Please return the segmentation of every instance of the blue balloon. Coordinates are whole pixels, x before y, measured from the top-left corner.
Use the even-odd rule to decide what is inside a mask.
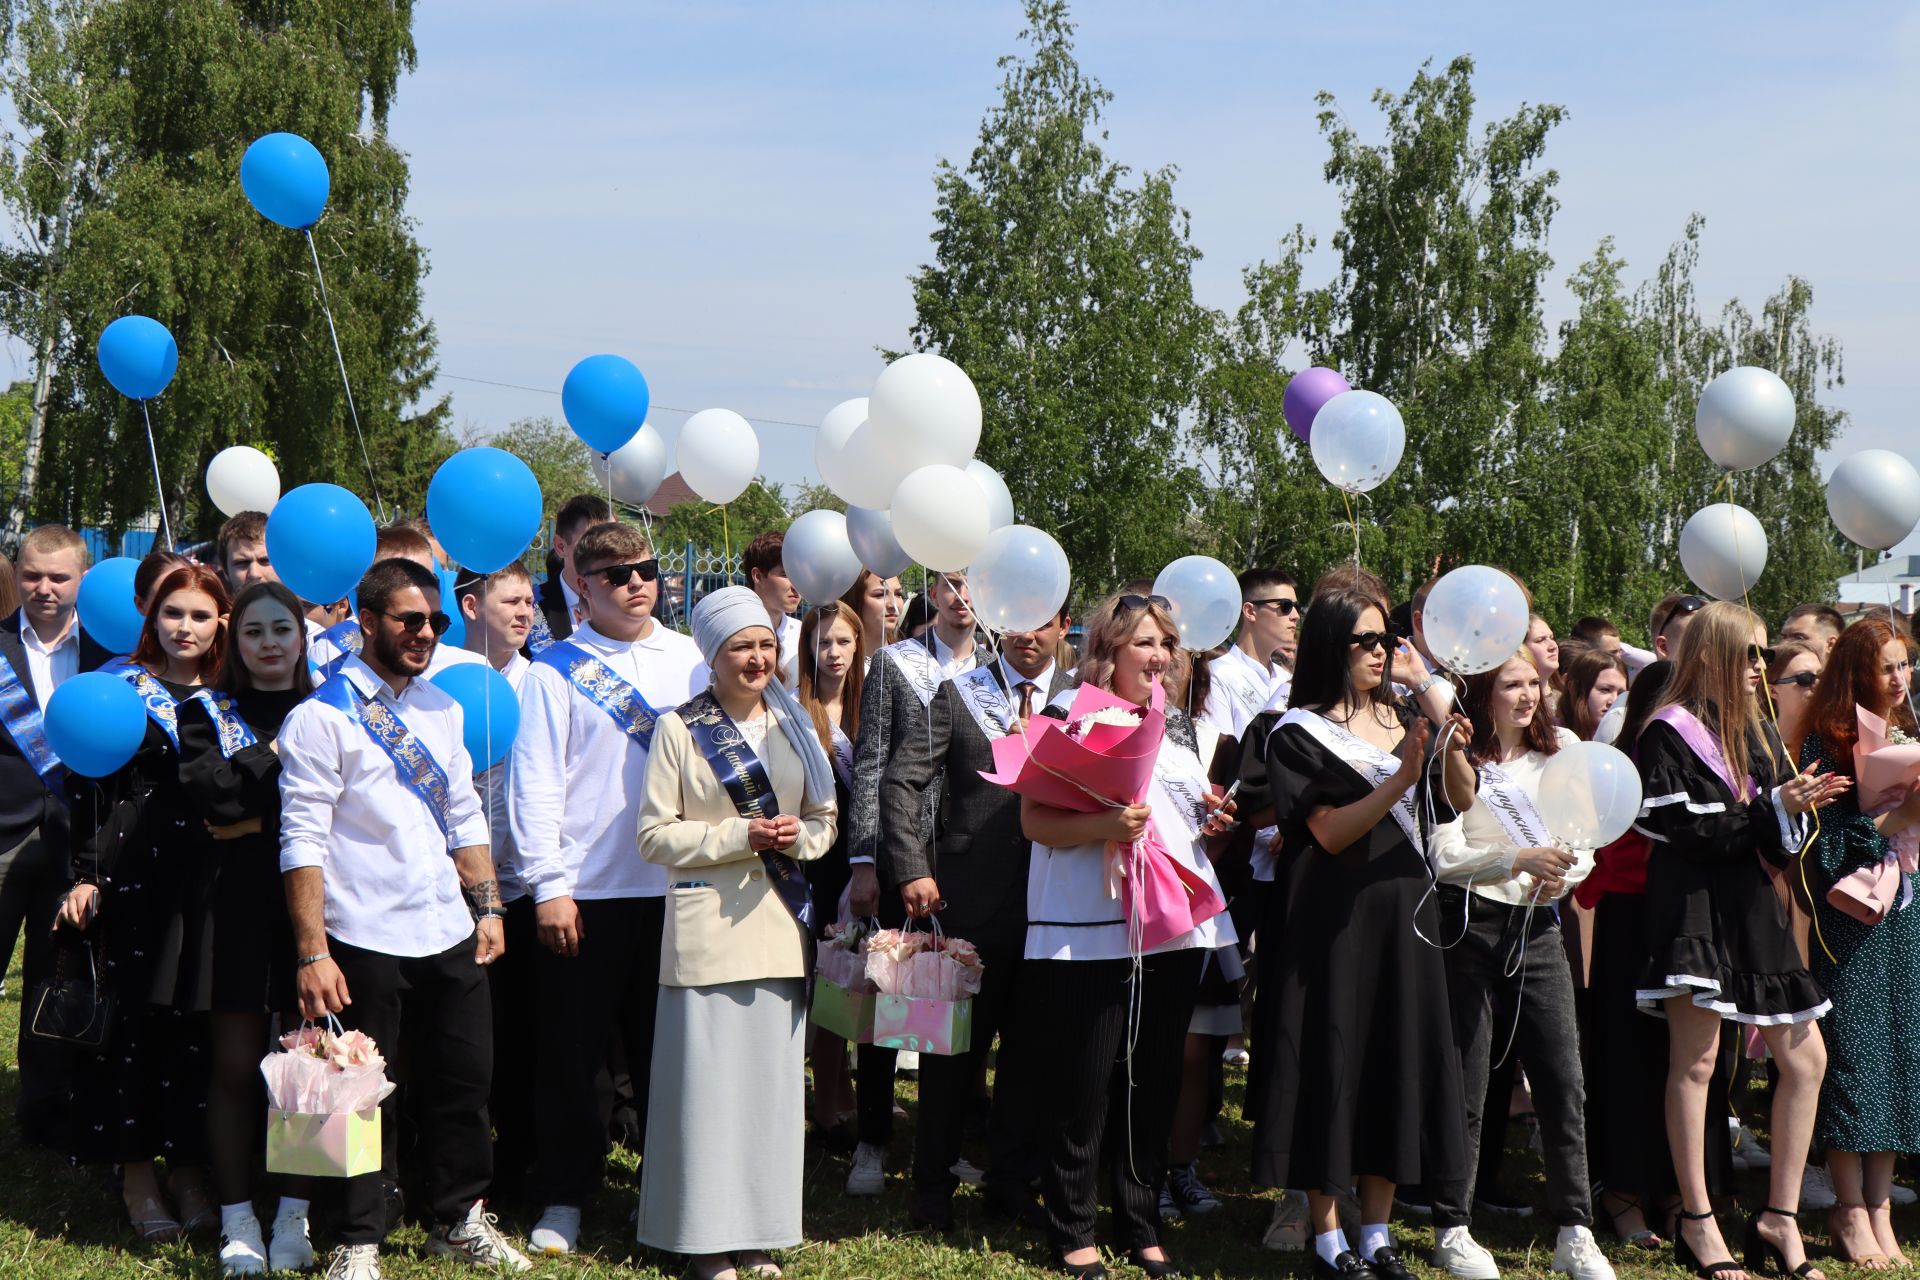
[[[469,662],[448,667],[433,678],[433,683],[454,698],[462,707],[464,722],[464,741],[476,772],[489,768],[504,759],[517,732],[520,717],[518,697],[506,677],[482,662]]]
[[[142,699],[125,679],[103,672],[88,672],[64,680],[47,702],[43,722],[49,745],[64,764],[76,774],[97,778],[108,776],[130,761],[144,738],[147,717]]]
[[[437,539],[460,566],[481,573],[494,573],[521,557],[540,528],[543,520],[542,495],[537,480],[525,463],[510,453],[493,447],[463,449],[446,460],[432,476],[426,499],[427,517]]]
[[[594,451],[607,456],[628,443],[644,425],[650,402],[650,393],[644,376],[632,362],[618,355],[603,354],[587,357],[576,364],[568,374],[562,389],[562,410],[573,432]]]
[[[77,596],[77,608],[82,628],[112,654],[129,655],[137,645],[144,620],[135,603],[134,583],[139,561],[129,557],[115,557],[100,561],[84,574]]]
[[[102,372],[113,387],[128,398],[144,400],[158,396],[172,380],[178,364],[177,343],[164,325],[148,317],[130,314],[115,320],[102,331],[97,346],[97,359]]]
[[[463,647],[465,635],[465,621],[456,597],[455,588],[459,576],[457,570],[446,568],[438,568],[435,573],[439,580],[441,601],[440,608],[448,614],[450,620],[448,630],[439,637],[439,643],[442,647],[457,648]]]
[[[308,140],[292,133],[274,132],[255,140],[244,153],[239,173],[243,190],[255,209],[271,221],[293,230],[307,230],[319,220],[330,194],[330,176],[324,157]]]
[[[375,554],[376,534],[373,519],[360,499],[339,485],[315,483],[301,486],[282,496],[267,519],[266,540],[269,556],[282,582],[305,600],[319,603],[334,602],[349,595],[372,563]]]

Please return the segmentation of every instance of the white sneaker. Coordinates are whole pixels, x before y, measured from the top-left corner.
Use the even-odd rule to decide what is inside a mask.
[[[1461,1225],[1448,1228],[1441,1232],[1431,1258],[1433,1265],[1462,1280],[1498,1280],[1499,1269],[1491,1253],[1473,1239],[1467,1226]]]
[[[902,1050],[897,1053],[896,1064],[896,1072],[914,1073],[919,1070],[919,1052],[910,1050]]]
[[[1920,1194],[1916,1194],[1913,1188],[1895,1182],[1890,1184],[1889,1200],[1891,1204],[1903,1206],[1910,1206],[1920,1201]]]
[[[885,1149],[875,1144],[862,1142],[856,1148],[845,1186],[845,1195],[868,1197],[880,1195],[884,1189],[885,1173],[884,1167]]]
[[[267,1252],[268,1267],[272,1271],[305,1271],[315,1267],[315,1253],[310,1241],[308,1220],[305,1214],[279,1213],[273,1221],[271,1238]]]
[[[1615,1280],[1615,1274],[1609,1262],[1599,1248],[1591,1230],[1582,1226],[1576,1226],[1568,1229],[1556,1246],[1551,1265],[1552,1271],[1566,1274],[1574,1280]]]
[[[532,1270],[532,1261],[514,1248],[498,1228],[496,1216],[486,1212],[486,1201],[476,1201],[463,1222],[451,1227],[437,1227],[430,1233],[427,1248],[429,1254],[456,1258],[477,1265],[501,1267],[515,1271]]]
[[[1275,1203],[1271,1218],[1262,1238],[1264,1248],[1285,1252],[1302,1252],[1305,1248],[1308,1235],[1308,1206],[1304,1194],[1284,1190]]]
[[[232,1222],[231,1228],[223,1228],[220,1256],[223,1276],[264,1275],[268,1268],[265,1245],[258,1219],[250,1213]]]
[[[1809,1164],[1805,1169],[1799,1202],[1799,1209],[1820,1211],[1833,1208],[1837,1203],[1837,1197],[1827,1170],[1823,1167]]]
[[[378,1246],[373,1244],[337,1246],[334,1251],[324,1280],[383,1280],[378,1257]]]
[[[1733,1144],[1733,1162],[1737,1170],[1766,1170],[1771,1168],[1772,1160],[1770,1152],[1744,1123],[1730,1116],[1729,1123]]]
[[[564,1205],[549,1205],[545,1209],[529,1236],[530,1247],[536,1252],[549,1256],[558,1256],[573,1253],[576,1247],[580,1231],[582,1212],[579,1207]]]
[[[971,1187],[981,1187],[984,1183],[984,1172],[963,1157],[951,1167],[950,1172],[964,1185]]]

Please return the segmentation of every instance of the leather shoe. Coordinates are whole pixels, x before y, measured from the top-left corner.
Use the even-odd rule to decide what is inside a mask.
[[[1397,1252],[1390,1246],[1383,1246],[1376,1250],[1368,1265],[1380,1280],[1414,1280],[1412,1273],[1407,1269]]]
[[[943,1232],[952,1230],[955,1222],[951,1194],[943,1192],[930,1192],[915,1190],[909,1209],[910,1220],[917,1226]]]
[[[1375,1272],[1358,1254],[1351,1250],[1346,1250],[1337,1255],[1336,1259],[1330,1264],[1316,1252],[1313,1256],[1313,1275],[1321,1280],[1374,1280]]]
[[[1107,1280],[1109,1273],[1102,1262],[1097,1258],[1091,1262],[1074,1264],[1066,1262],[1061,1252],[1056,1251],[1053,1265],[1055,1269],[1076,1280]]]
[[[1152,1280],[1162,1280],[1183,1275],[1170,1259],[1155,1260],[1144,1257],[1138,1249],[1129,1254],[1130,1263],[1144,1272]]]

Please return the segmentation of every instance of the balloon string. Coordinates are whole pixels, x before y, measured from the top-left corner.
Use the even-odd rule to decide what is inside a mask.
[[[147,436],[156,486],[156,495],[161,535],[164,540],[163,548],[169,552],[174,549],[157,451],[147,400],[142,398],[139,402],[141,408]]]
[[[1356,568],[1361,567],[1361,557],[1360,538],[1354,509],[1349,491],[1341,486],[1340,490],[1348,518],[1349,526],[1353,534],[1354,544],[1354,564]]]
[[[332,315],[323,273],[312,231],[309,227],[305,233],[315,269],[324,314],[327,321],[351,419],[367,473],[370,491],[382,524],[387,523],[388,515],[379,494],[377,483],[355,405],[334,319]]]

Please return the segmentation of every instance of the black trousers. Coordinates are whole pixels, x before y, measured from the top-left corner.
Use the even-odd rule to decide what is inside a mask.
[[[351,946],[330,937],[328,950],[344,976],[352,1002],[338,1016],[345,1027],[366,1032],[389,1056],[403,1043],[410,1048],[408,1059],[388,1064],[409,1097],[408,1110],[420,1123],[427,1197],[434,1221],[448,1226],[464,1219],[474,1202],[486,1196],[493,1174],[488,1098],[493,1058],[493,1030],[486,968],[474,962],[475,940],[472,936],[448,950],[426,957],[397,957]],[[400,1111],[398,1092],[382,1103],[383,1170],[345,1180],[341,1244],[380,1244],[387,1231],[387,1184],[396,1180]]]
[[[891,1144],[894,1124],[894,1084],[898,1051],[869,1044],[855,1045],[856,1127],[858,1141],[886,1148]],[[884,928],[902,928],[906,920],[904,904],[896,887],[882,882],[878,918]],[[921,1056],[923,1079],[925,1065],[934,1055]]]
[[[1035,1115],[1043,1129],[1035,1136],[1043,1151],[1042,1183],[1052,1245],[1063,1252],[1094,1246],[1099,1171],[1103,1163],[1110,1174],[1118,1248],[1133,1250],[1158,1244],[1157,1188],[1165,1173],[1168,1139],[1183,1079],[1184,1048],[1205,952],[1187,949],[1145,957],[1136,997],[1130,960],[1025,961],[1022,973],[1020,1014],[1029,1046],[1047,1055],[1048,1070],[1035,1073]]]
[[[624,1049],[644,1144],[645,1100],[649,1096],[653,1033],[658,998],[665,899],[652,897],[576,901],[583,931],[578,956],[564,957],[534,943],[536,1006],[523,1013],[539,1027],[534,1096],[538,1177],[547,1204],[586,1206],[604,1177],[612,1096],[603,1086],[611,1041],[618,1036]],[[532,1025],[509,1033],[533,1033]]]
[[[20,1080],[16,1117],[25,1138],[42,1144],[57,1145],[64,1141],[68,1086],[72,1070],[72,1051],[62,1043],[29,1034],[30,1017],[25,1016],[36,988],[50,976],[53,949],[51,927],[67,888],[66,870],[38,830],[15,847],[0,853],[0,976],[5,976],[21,931],[25,930],[25,953],[17,984],[22,1012],[16,1049]]]
[[[987,1180],[997,1194],[1014,1197],[1037,1169],[1031,1150],[1032,1118],[1030,1070],[1024,1056],[1025,1044],[1015,1012],[1024,961],[1018,947],[983,951],[982,990],[974,997],[970,1051],[961,1055],[921,1054],[913,1176],[916,1189],[924,1194],[951,1195],[959,1182],[950,1170],[960,1156],[965,1123],[974,1095],[973,1084],[997,1034],[1000,1038],[989,1131],[990,1166]]]
[[[525,1188],[525,1180],[535,1161],[535,1119],[534,1115],[536,1036],[523,1031],[539,1009],[535,952],[538,948],[533,899],[524,896],[507,905],[506,953],[487,968],[494,1034],[492,1081],[489,1106],[494,1132],[494,1180],[488,1199],[516,1198]]]

